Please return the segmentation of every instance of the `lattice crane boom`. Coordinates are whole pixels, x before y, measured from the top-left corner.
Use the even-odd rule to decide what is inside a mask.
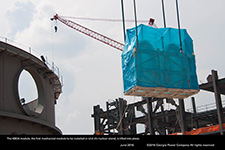
[[[81,25],[70,20],[66,19],[62,17],[57,14],[56,14],[55,14],[52,19],[51,17],[52,22],[54,20],[58,20],[64,24],[75,30],[88,36],[99,41],[108,45],[121,51],[123,51],[124,46],[125,45],[108,37],[92,30],[85,27]]]

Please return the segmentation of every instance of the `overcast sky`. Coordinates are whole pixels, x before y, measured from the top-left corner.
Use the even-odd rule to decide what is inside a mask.
[[[93,134],[94,131],[93,126],[94,122],[90,115],[93,113],[93,106],[98,104],[105,109],[105,102],[109,99],[114,99],[119,97],[123,97],[123,88],[121,62],[121,52],[79,33],[60,23],[51,22],[50,19],[55,13],[65,16],[116,19],[121,19],[121,9],[120,0],[66,0],[62,1],[58,0],[8,0],[1,2],[0,9],[0,17],[1,21],[0,36],[6,37],[19,43],[25,47],[32,47],[32,51],[39,57],[40,54],[46,56],[58,66],[63,77],[63,92],[60,96],[56,108],[56,125],[61,129],[64,134]],[[194,42],[194,48],[196,56],[197,71],[199,83],[206,82],[206,78],[211,69],[217,69],[220,77],[225,77],[224,61],[225,51],[223,45],[225,41],[224,34],[225,20],[224,16],[225,12],[224,8],[225,4],[225,0],[183,0],[179,2],[181,28],[186,28]],[[158,27],[163,27],[161,8],[161,0],[136,0],[138,19],[147,20],[151,17],[155,18],[155,22]],[[99,32],[118,41],[123,42],[123,38],[122,23],[74,20],[77,22],[89,28]],[[165,0],[166,19],[168,27],[177,27],[175,3],[175,0]],[[206,92],[202,92],[196,96],[196,102],[198,106],[214,102],[214,96]],[[125,0],[125,19],[134,19],[132,0]],[[140,99],[137,97],[126,97],[129,104]],[[185,100],[187,109],[191,106],[190,98]],[[134,27],[134,23],[127,23],[126,28]],[[54,34],[54,26],[58,25],[58,32]]]

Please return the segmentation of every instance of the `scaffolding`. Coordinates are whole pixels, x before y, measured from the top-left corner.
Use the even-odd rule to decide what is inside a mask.
[[[180,135],[213,134],[219,134],[223,135],[225,131],[223,125],[225,128],[223,105],[221,99],[221,94],[225,95],[225,78],[218,79],[217,71],[213,70],[211,74],[207,77],[208,82],[200,85],[199,88],[206,91],[213,92],[215,96],[215,105],[204,105],[207,109],[203,110],[196,106],[194,97],[192,97],[192,110],[185,110],[184,99],[178,99],[178,101],[174,100],[175,99],[164,98],[142,97],[142,100],[134,103],[128,104],[124,98],[119,98],[112,101],[106,101],[106,112],[99,105],[93,106],[94,112],[92,116],[94,119],[94,129],[96,134],[103,135],[135,135],[139,134],[150,135],[175,135],[182,134]],[[146,131],[139,133],[137,131],[137,127],[138,123],[144,125]],[[169,110],[164,108],[165,104],[169,104],[173,106]]]

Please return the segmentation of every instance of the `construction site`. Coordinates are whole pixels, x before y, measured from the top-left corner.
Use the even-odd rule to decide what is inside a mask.
[[[134,20],[127,20],[124,11],[124,5],[125,1],[121,0],[121,19],[109,19],[69,17],[54,14],[49,21],[54,22],[58,22],[52,29],[56,35],[59,29],[57,24],[61,23],[72,30],[82,34],[109,46],[113,49],[121,52],[122,83],[124,96],[137,97],[141,100],[135,102],[129,103],[125,97],[119,97],[112,100],[106,100],[104,107],[97,104],[93,106],[90,118],[93,122],[93,135],[222,135],[225,133],[224,102],[221,97],[225,92],[225,79],[218,76],[219,70],[211,69],[211,73],[205,77],[207,82],[199,83],[197,75],[195,51],[193,41],[187,29],[182,28],[180,24],[179,7],[178,0],[175,1],[177,27],[168,27],[166,23],[166,13],[164,0],[161,0],[161,9],[162,13],[163,27],[157,27],[154,17],[147,20],[137,20],[136,1],[133,1]],[[13,135],[34,134],[57,135],[63,134],[61,130],[56,126],[55,119],[55,106],[63,91],[63,79],[58,67],[41,54],[40,58],[32,54],[31,49],[28,52],[10,43],[9,39],[3,38],[0,43],[0,122],[0,134]],[[71,20],[75,18],[83,20],[118,22],[122,23],[124,43],[120,42]],[[37,89],[37,96],[31,99],[23,97],[20,91],[20,77],[23,72],[28,73],[33,79]],[[199,106],[196,105],[197,98],[195,96],[203,91],[214,94],[214,103],[206,104]],[[191,108],[186,109],[185,102],[186,98],[191,98]],[[133,28],[126,29],[126,22],[130,22],[134,23]],[[142,24],[138,24],[138,22],[146,22]]]
[[[214,92],[215,96],[215,103],[197,107],[196,106],[194,97],[192,97],[192,108],[185,112],[184,99],[179,99],[178,105],[173,99],[167,98],[163,98],[143,97],[141,101],[136,103],[128,104],[126,100],[122,98],[115,99],[115,100],[110,102],[106,102],[106,108],[105,112],[99,105],[94,106],[93,109],[94,110],[92,116],[94,118],[94,122],[96,134],[118,135],[135,135],[139,134],[144,135],[209,135],[224,134],[224,123],[223,125],[224,114],[223,109],[224,105],[221,100],[221,96],[223,90],[224,82],[225,78],[218,79],[216,71],[212,70],[212,74],[216,77],[216,80],[210,80],[206,83],[199,85],[200,90],[206,90],[204,91]],[[145,127],[145,132],[137,133],[137,124],[143,124]],[[165,104],[168,103],[175,106],[175,108],[168,110],[164,110],[163,104]],[[139,113],[142,112],[142,116],[136,117],[135,113]],[[213,75],[209,75],[210,79]],[[147,106],[147,110],[143,106]],[[156,105],[153,108],[153,103]]]

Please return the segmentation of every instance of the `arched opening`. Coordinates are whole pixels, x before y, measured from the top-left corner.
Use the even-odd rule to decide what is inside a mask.
[[[38,93],[37,86],[34,79],[33,78],[29,72],[25,70],[23,70],[20,75],[19,77],[18,86],[19,96],[22,104],[24,105],[32,102],[33,101],[37,100],[38,98]]]
[[[37,116],[37,114],[41,114],[42,110],[43,112],[43,107],[40,103],[40,98],[38,90],[38,87],[35,80],[30,72],[24,69],[20,74],[18,81],[18,89],[19,99],[21,104],[23,108],[28,114],[29,115],[33,116]]]

